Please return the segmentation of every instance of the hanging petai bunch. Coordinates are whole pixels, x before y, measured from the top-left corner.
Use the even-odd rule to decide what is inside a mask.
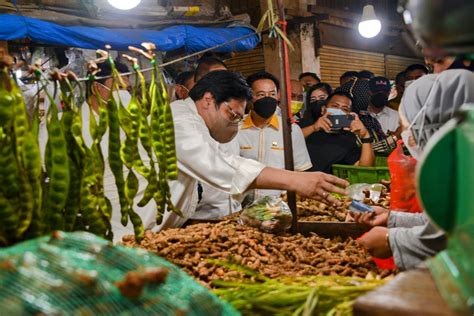
[[[157,207],[157,224],[161,223],[165,209],[181,215],[180,211],[172,204],[168,181],[177,179],[177,166],[172,115],[162,76],[156,64],[153,44],[144,44],[147,52],[135,48],[131,49],[148,57],[153,65],[151,82],[148,88],[136,58],[126,56],[132,63],[136,76],[130,103],[124,105],[114,92],[125,85],[108,52],[98,51],[103,57],[96,61],[108,61],[112,69],[112,84],[110,97],[104,101],[93,84],[98,68],[95,62],[89,63],[89,85],[97,99],[98,109],[93,109],[90,102],[82,104],[84,99],[82,88],[73,72],[65,73],[53,72],[48,81],[38,67],[32,69],[37,80],[38,98],[32,121],[28,116],[22,94],[10,74],[11,60],[8,55],[0,55],[0,183],[9,184],[0,186],[0,245],[10,245],[19,241],[43,235],[55,230],[85,230],[109,239],[113,237],[111,228],[112,204],[105,194],[104,185],[104,174],[109,167],[114,177],[120,204],[121,222],[124,226],[132,222],[137,240],[143,237],[144,227],[135,205],[142,207],[154,201]],[[42,90],[50,102],[45,118],[47,140],[42,161],[38,139],[40,134],[39,95]],[[139,184],[138,177],[144,177],[148,182],[142,200],[135,201]],[[108,167],[102,152],[101,143],[107,137],[108,145]],[[84,105],[90,113],[88,126],[83,126]],[[87,146],[82,133],[87,130],[93,142]],[[54,96],[46,88],[49,82],[54,82]],[[60,105],[55,101],[58,93]]]

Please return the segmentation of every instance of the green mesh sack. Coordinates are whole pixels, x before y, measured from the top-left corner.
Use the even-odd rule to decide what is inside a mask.
[[[26,315],[30,314],[61,315],[153,315],[240,315],[235,309],[215,296],[176,266],[159,257],[144,250],[111,245],[111,243],[92,234],[81,232],[67,233],[57,232],[52,235],[24,242],[0,251],[0,310],[2,315]]]

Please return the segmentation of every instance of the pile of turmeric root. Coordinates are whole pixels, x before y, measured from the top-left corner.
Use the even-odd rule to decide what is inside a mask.
[[[378,269],[371,260],[367,252],[352,239],[343,240],[336,238],[331,240],[314,235],[307,237],[299,234],[278,236],[262,232],[254,228],[241,225],[232,220],[228,220],[213,224],[207,223],[191,225],[184,228],[167,229],[158,233],[147,231],[139,244],[132,235],[124,237],[123,244],[127,246],[144,248],[168,260],[181,267],[188,273],[207,286],[214,280],[235,280],[246,276],[238,269],[229,269],[227,265],[222,266],[218,262],[223,262],[250,269],[270,278],[274,278],[282,276],[328,275],[354,276],[366,278],[384,278],[391,275],[393,271]]]
[[[342,200],[343,204],[337,207],[326,204],[315,200],[297,197],[297,203],[298,221],[312,221],[335,222],[344,222],[348,220],[349,205],[351,204],[352,200],[347,197]],[[371,206],[378,206],[389,209],[390,204],[390,192],[385,190],[381,192],[379,199],[375,203],[370,197],[370,193],[367,189],[364,193],[366,197],[362,202]],[[286,195],[281,196],[285,202],[286,200]]]

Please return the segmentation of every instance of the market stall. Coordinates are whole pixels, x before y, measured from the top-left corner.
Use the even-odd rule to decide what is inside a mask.
[[[0,280],[4,286],[0,307],[11,314],[98,314],[115,315],[125,313],[162,315],[391,315],[399,314],[454,314],[453,309],[464,312],[473,306],[467,306],[472,299],[470,253],[466,255],[459,248],[466,247],[470,250],[472,211],[466,197],[472,191],[472,149],[473,108],[465,110],[463,118],[451,124],[451,128],[439,142],[434,142],[420,169],[421,199],[440,226],[454,235],[447,250],[429,263],[438,290],[426,270],[400,273],[393,266],[382,266],[356,241],[369,227],[348,221],[353,212],[371,212],[375,206],[390,207],[394,199],[387,182],[351,185],[348,196],[334,195],[341,205],[301,198],[291,193],[281,199],[263,199],[246,208],[241,213],[212,223],[188,223],[187,226],[154,232],[147,229],[141,207],[152,203],[157,214],[153,221],[160,225],[167,211],[183,217],[182,210],[172,203],[170,183],[178,178],[178,160],[175,149],[175,133],[169,99],[156,52],[186,47],[189,52],[245,50],[255,46],[258,41],[258,34],[246,27],[203,29],[190,26],[169,27],[158,31],[118,29],[117,31],[82,26],[64,26],[17,15],[0,15],[0,23],[6,26],[0,30],[0,39],[28,38],[40,43],[102,49],[108,43],[115,49],[126,49],[131,52],[123,57],[130,62],[136,80],[132,84],[131,101],[122,105],[122,99],[113,93],[126,89],[122,77],[111,58],[110,46],[97,51],[100,57],[88,63],[88,78],[78,78],[73,72],[45,71],[38,65],[32,65],[31,76],[39,91],[44,91],[51,105],[40,120],[39,99],[30,118],[26,110],[24,99],[11,74],[13,60],[6,53],[0,56],[0,182],[7,184],[0,188]],[[135,231],[113,246],[112,200],[106,195],[105,176],[108,171],[116,190],[122,226],[131,223]],[[98,97],[97,115],[91,115],[84,121],[84,112],[94,110],[85,100],[84,82],[94,93],[100,79],[111,79],[111,92],[106,100]],[[439,182],[436,163],[444,153],[452,149],[448,165],[451,177],[435,190],[440,194],[430,200],[433,184]],[[456,220],[446,221],[446,211],[439,208],[439,204],[450,198],[441,192],[451,192],[447,186],[455,184],[457,200]],[[456,294],[449,299],[450,307],[441,299],[439,289],[447,279]],[[288,105],[288,63],[282,67],[283,109]],[[104,78],[95,75],[99,72],[98,63],[106,63],[111,69],[111,75]],[[151,69],[140,69],[138,56],[150,61]],[[285,147],[291,148],[290,129],[285,128]],[[287,55],[284,36],[279,36],[282,56]],[[37,135],[48,135],[42,152]],[[54,84],[54,96],[46,88],[48,84]],[[292,169],[291,158],[287,155],[286,167]],[[284,10],[280,7],[281,25],[284,25]],[[109,140],[105,150],[100,141]],[[440,292],[446,300],[450,291]],[[144,74],[150,74],[150,82],[146,82]],[[146,186],[139,186],[139,180],[145,180]]]

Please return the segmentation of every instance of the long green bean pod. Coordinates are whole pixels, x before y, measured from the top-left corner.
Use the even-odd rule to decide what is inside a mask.
[[[52,164],[50,173],[48,174],[50,179],[47,204],[47,215],[49,227],[53,230],[64,229],[64,225],[63,210],[66,204],[69,188],[70,180],[69,161],[67,151],[67,142],[60,122],[58,118],[58,110],[56,105],[53,102],[48,110],[48,120],[47,124],[48,136],[48,142],[51,149],[51,160]]]
[[[161,129],[164,134],[163,139],[164,146],[166,159],[167,177],[168,180],[176,180],[178,173],[176,153],[175,145],[174,128],[173,119],[170,105],[163,79],[161,72],[159,75],[161,87],[161,92],[160,97],[161,101],[160,122]]]

